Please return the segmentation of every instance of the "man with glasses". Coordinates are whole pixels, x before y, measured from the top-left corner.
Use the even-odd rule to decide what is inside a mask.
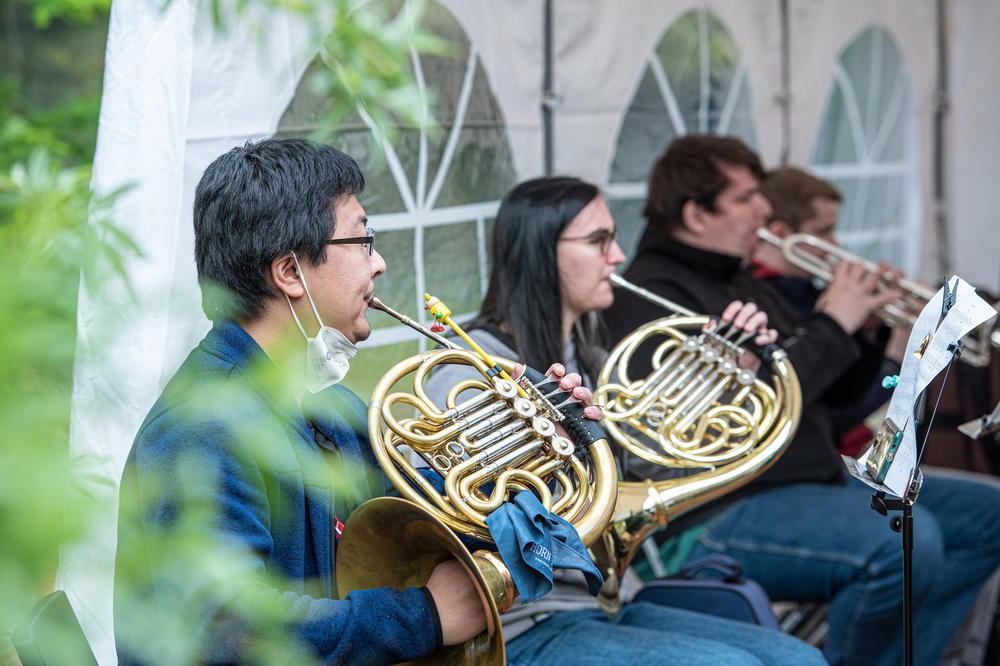
[[[486,627],[482,604],[467,572],[454,560],[439,564],[424,588],[361,590],[338,600],[334,561],[339,534],[351,511],[367,499],[387,492],[386,478],[376,472],[365,426],[366,405],[338,382],[345,376],[356,345],[372,332],[365,316],[376,278],[386,270],[357,197],[365,183],[356,161],[338,150],[302,140],[269,140],[236,148],[212,162],[196,188],[194,204],[195,252],[204,310],[214,325],[173,377],[137,433],[122,479],[115,595],[116,641],[121,664],[169,661],[225,663],[262,660],[268,635],[278,633],[280,648],[330,662],[388,663],[416,659],[475,636]],[[185,626],[197,647],[179,655],[170,630]],[[191,553],[184,549],[190,542],[208,547]],[[215,557],[224,571],[210,571]]]

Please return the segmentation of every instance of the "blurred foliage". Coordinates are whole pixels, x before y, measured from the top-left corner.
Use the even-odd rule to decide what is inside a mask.
[[[0,178],[0,317],[5,324],[0,328],[0,422],[4,423],[3,464],[0,468],[0,542],[0,584],[6,592],[0,599],[0,631],[9,631],[52,582],[59,545],[80,538],[89,506],[63,502],[69,485],[85,493],[79,482],[93,483],[96,479],[79,474],[87,465],[70,464],[67,447],[74,349],[76,345],[76,306],[82,269],[89,275],[88,289],[100,290],[104,277],[124,276],[124,261],[139,252],[130,239],[108,222],[110,198],[96,198],[89,193],[90,166],[66,167],[45,148],[36,148],[25,163],[17,163]]]
[[[69,460],[68,447],[79,286],[98,296],[108,280],[127,280],[126,264],[141,255],[138,246],[111,221],[111,207],[124,190],[97,198],[89,188],[95,144],[110,0],[7,0],[0,3],[0,235],[0,423],[4,424],[0,478],[0,613],[0,664],[13,660],[4,639],[38,599],[51,590],[60,547],[84,538],[88,519],[104,510],[89,489],[116,484],[99,472],[101,461]],[[330,69],[316,73],[308,84],[336,101],[323,128],[329,131],[347,114],[361,108],[377,125],[430,123],[419,102],[426,93],[414,82],[409,63],[417,51],[447,52],[445,43],[415,29],[423,4],[419,1],[390,11],[379,5],[355,10],[349,0],[211,0],[217,29],[256,30],[266,39],[265,23],[254,24],[262,8],[300,12],[316,29],[316,45]],[[197,528],[210,519],[196,510],[162,533],[150,534],[146,545],[121,562],[126,569],[148,562],[171,563],[165,579],[181,589],[195,580],[225,599],[251,599],[236,620],[251,631],[255,661],[262,663],[308,662],[311,658],[290,643],[281,629],[286,608],[253,595],[263,585],[281,588],[282,581],[264,580],[255,572],[250,553],[219,552],[219,543]],[[178,595],[172,626],[139,626],[151,638],[147,652],[157,663],[189,663],[198,660],[190,598]],[[194,473],[183,486],[204,492],[212,483]]]
[[[266,42],[268,21],[267,10],[276,9],[302,16],[314,29],[311,46],[325,66],[311,70],[306,82],[312,91],[328,98],[331,102],[320,125],[313,132],[311,138],[318,141],[327,141],[346,118],[359,112],[376,131],[391,142],[400,124],[435,129],[437,124],[427,113],[426,98],[433,93],[419,85],[413,74],[411,61],[419,54],[448,54],[452,51],[450,43],[421,28],[421,18],[426,11],[427,0],[400,0],[360,3],[355,0],[211,0],[210,9],[215,28],[222,33],[235,28],[252,31]]]
[[[106,16],[111,6],[111,0],[14,0],[19,4],[30,8],[32,21],[36,27],[41,29],[48,28],[54,19],[73,24],[85,24]]]
[[[37,0],[33,2],[7,0],[0,8],[0,73],[0,159],[0,171],[7,172],[15,162],[24,162],[36,148],[44,148],[67,165],[87,165],[93,158],[100,101],[104,48],[107,32],[107,0]]]
[[[60,544],[80,538],[86,517],[83,505],[65,503],[67,488],[82,489],[81,482],[95,482],[72,466],[67,455],[74,351],[76,344],[76,307],[82,269],[93,275],[122,275],[124,259],[137,253],[135,245],[108,222],[110,198],[97,199],[90,194],[90,166],[95,144],[108,2],[40,0],[36,2],[6,2],[0,8],[3,41],[0,50],[0,206],[0,376],[0,423],[5,424],[0,471],[0,566],[0,635],[6,634],[52,586]]]

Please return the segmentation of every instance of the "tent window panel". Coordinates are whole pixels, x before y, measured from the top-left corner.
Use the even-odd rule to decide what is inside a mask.
[[[609,209],[620,232],[618,243],[627,257],[626,265],[633,257],[643,230],[645,226],[645,220],[642,216],[642,211],[644,204],[644,200],[640,198],[631,198],[629,199],[613,199],[608,201]]]
[[[852,215],[850,206],[846,203],[858,201],[859,193],[859,183],[856,177],[848,178],[828,178],[840,191],[843,197],[839,212],[839,217],[836,228],[836,232],[841,242],[853,231],[863,230],[864,221],[862,216]]]
[[[432,102],[431,112],[437,126],[423,137],[427,142],[424,182],[422,189],[419,182],[419,164],[407,166],[407,173],[411,175],[411,186],[414,190],[434,199],[430,204],[438,207],[501,198],[514,178],[512,161],[502,116],[477,53],[464,37],[459,42],[453,33],[461,28],[455,23],[447,34],[455,47],[453,53],[444,56],[426,55],[420,57],[420,69]],[[445,174],[437,174],[446,158],[448,162]],[[483,191],[483,185],[488,183],[496,186],[491,191]],[[443,177],[443,186],[434,187],[434,180]],[[453,132],[458,143],[449,149]],[[472,165],[478,167],[470,173],[466,168]],[[462,181],[456,181],[455,175],[463,176]],[[419,145],[413,154],[419,155]]]
[[[897,266],[902,259],[901,246],[899,242],[890,242],[898,239],[894,233],[888,236],[878,236],[855,244],[850,249],[851,252],[867,258],[876,257],[880,260],[885,260]]]
[[[750,146],[756,149],[759,145],[759,139],[755,122],[751,113],[752,105],[752,96],[748,78],[744,77],[739,87],[733,110],[728,116],[728,122],[725,115],[722,120],[727,124],[718,128],[718,133],[739,136]]]
[[[846,111],[847,106],[840,86],[835,86],[821,121],[813,159],[817,163],[846,163],[857,162],[860,157],[857,153],[854,132]]]
[[[831,179],[844,196],[837,228],[838,241],[844,249],[875,262],[884,260],[899,266],[905,260],[903,243],[906,230],[906,216],[903,193],[905,178],[898,176]]]
[[[435,207],[444,207],[482,201],[500,200],[515,181],[513,162],[506,136],[502,128],[485,126],[480,128],[464,129],[456,145],[452,162],[438,194]]]
[[[895,266],[901,265],[904,260],[903,251],[903,239],[905,215],[903,190],[906,180],[902,177],[894,176],[885,178],[872,190],[878,194],[873,197],[870,206],[872,217],[877,216],[881,222],[880,226],[882,230],[880,251],[876,258],[888,261]]]
[[[648,174],[654,162],[675,137],[697,132],[737,135],[753,148],[758,146],[757,131],[752,117],[753,101],[750,83],[735,40],[719,19],[709,10],[697,9],[685,13],[669,26],[649,56],[635,92],[622,118],[614,155],[609,169],[606,192],[610,208],[622,232],[621,246],[627,253],[633,251],[644,224],[641,214]]]
[[[411,229],[388,231],[379,231],[377,218],[369,223],[376,229],[376,249],[384,258],[387,268],[386,273],[375,280],[376,293],[386,304],[406,315],[417,318],[417,307],[415,297],[416,287],[414,250],[415,230]],[[400,325],[398,321],[381,312],[369,310],[368,318],[374,329]]]
[[[656,54],[670,82],[673,93],[682,112],[687,132],[712,132],[716,129],[740,63],[739,54],[735,41],[719,20],[707,10],[694,10],[680,17],[665,33],[656,50]]]
[[[483,293],[479,277],[479,244],[475,222],[428,227],[424,231],[424,264],[428,267],[425,276],[426,291],[442,300],[457,314],[478,312]]]
[[[855,244],[852,251],[857,254],[866,257],[874,256],[882,250],[882,242],[878,239],[874,239]]]
[[[841,65],[850,77],[858,109],[863,122],[864,138],[868,144],[872,144],[876,131],[878,120],[881,116],[879,107],[882,91],[876,84],[881,81],[883,76],[881,40],[870,31],[865,31],[854,40],[843,52],[840,58]]]
[[[647,67],[632,102],[627,111],[619,135],[616,153],[611,166],[610,182],[641,182],[646,180],[650,166],[669,143],[676,135],[661,93],[653,74]]]
[[[877,146],[878,153],[875,158],[885,161],[904,161],[909,159],[909,153],[912,148],[909,144],[908,125],[904,122],[893,122],[883,126],[881,130],[884,136],[880,136]],[[905,100],[901,102],[904,108],[913,108],[912,101],[907,94]]]
[[[839,53],[826,106],[814,145],[810,165],[820,176],[832,179],[844,194],[837,234],[845,248],[873,261],[886,260],[912,273],[916,266],[906,265],[919,255],[920,231],[917,179],[915,113],[910,79],[902,57],[890,34],[879,28],[871,27],[862,31]]]
[[[892,178],[880,177],[874,177],[867,180],[868,190],[868,195],[863,203],[860,222],[860,228],[887,230],[899,226],[899,220],[887,215],[896,207],[892,200],[896,194]]]
[[[408,341],[400,343],[385,345],[375,348],[363,343],[350,363],[350,371],[344,379],[343,384],[367,402],[375,385],[390,368],[402,359],[417,354],[420,350],[416,341]]]
[[[366,180],[366,188],[359,200],[370,217],[375,215],[405,211],[406,206],[394,177],[386,161],[386,156],[367,132],[364,142],[358,141],[343,142],[344,134],[339,134],[336,143],[357,160]]]
[[[687,12],[676,20],[666,31],[654,50],[655,55],[662,64],[676,90],[692,92],[697,98],[700,87],[700,43],[702,35],[698,25],[698,10]]]
[[[332,104],[314,91],[321,89],[310,82],[325,64],[318,59],[309,67],[279,124],[278,136],[321,136],[357,159],[368,184],[360,199],[378,233],[377,248],[387,262],[387,273],[376,282],[378,295],[393,308],[424,322],[423,291],[445,291],[439,294],[458,313],[477,310],[488,271],[489,238],[500,197],[516,182],[504,118],[479,59],[478,49],[446,7],[432,0],[425,7],[420,27],[450,43],[447,55],[411,53],[410,64],[424,106],[424,117],[434,119],[436,126],[395,123],[389,136],[390,143],[372,133],[364,113],[358,110],[332,130],[322,125]],[[374,354],[380,359],[393,358],[428,347],[428,340],[380,312],[368,313],[375,332],[364,347],[385,349]],[[380,373],[374,371],[360,381],[352,363],[352,388],[366,396]],[[372,0],[393,15],[401,6],[401,0]]]

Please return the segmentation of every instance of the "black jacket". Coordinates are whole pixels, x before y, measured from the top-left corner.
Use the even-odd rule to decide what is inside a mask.
[[[853,336],[861,352],[861,358],[853,367],[853,372],[846,373],[839,378],[833,391],[838,387],[844,387],[845,392],[856,393],[860,397],[855,403],[831,409],[834,436],[837,441],[859,424],[869,415],[891,398],[891,391],[883,387],[880,380],[882,376],[899,374],[900,364],[884,356],[891,329],[883,324],[872,336],[866,337],[858,333]],[[822,293],[809,278],[781,276],[758,264],[753,275],[774,287],[801,316],[808,316]],[[867,389],[857,392],[866,379],[870,377]],[[878,368],[877,373],[871,378],[871,368]]]
[[[647,226],[633,262],[625,273],[626,279],[702,314],[717,315],[733,300],[753,301],[768,314],[770,326],[778,331],[780,344],[787,352],[801,382],[804,408],[798,432],[788,449],[767,472],[747,486],[685,518],[684,523],[691,524],[740,497],[765,488],[801,482],[838,484],[843,482],[844,470],[833,435],[828,407],[852,403],[878,372],[878,368],[855,368],[861,356],[857,343],[833,319],[822,313],[814,312],[800,316],[773,287],[753,277],[750,268],[742,268],[740,258],[694,248]],[[615,289],[615,304],[603,314],[615,344],[642,324],[667,314],[660,307],[621,289]],[[665,477],[663,468],[624,455],[624,475],[630,480]],[[838,380],[846,373],[859,376],[850,386]]]

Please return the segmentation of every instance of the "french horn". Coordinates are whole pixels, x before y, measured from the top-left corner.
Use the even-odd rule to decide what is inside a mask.
[[[337,584],[341,596],[357,589],[423,587],[437,563],[454,556],[477,582],[487,617],[488,631],[462,645],[446,647],[425,661],[452,664],[504,664],[505,655],[499,614],[509,609],[518,595],[508,570],[497,554],[486,549],[470,553],[457,535],[464,535],[487,543],[491,541],[484,519],[517,491],[532,488],[546,509],[571,523],[587,546],[599,539],[611,517],[617,490],[617,473],[610,447],[598,425],[583,418],[579,405],[571,406],[567,417],[547,398],[561,389],[531,368],[517,381],[511,379],[514,362],[484,354],[450,318],[450,311],[439,300],[426,296],[432,317],[449,325],[475,349],[467,351],[374,298],[368,303],[436,341],[445,349],[423,352],[397,363],[375,385],[368,412],[368,429],[376,460],[402,498],[378,498],[361,505],[347,521],[337,548]],[[424,381],[437,366],[453,362],[474,367],[481,376],[459,382],[449,392],[445,405],[435,405],[423,388]],[[412,463],[416,457],[443,479],[442,493]],[[561,422],[574,440],[560,436],[554,424]],[[473,391],[474,397],[457,400],[465,391]]]
[[[796,233],[783,238],[762,227],[756,232],[759,239],[780,249],[786,261],[826,284],[831,282],[836,265],[842,261],[861,264],[867,272],[878,272],[878,265],[850,253],[835,245],[810,234]],[[889,326],[898,328],[912,326],[928,301],[934,296],[937,290],[920,283],[903,278],[894,280],[888,277],[882,277],[881,282],[886,288],[897,289],[903,293],[901,298],[880,308],[875,314]],[[987,367],[991,359],[991,347],[1000,347],[1000,329],[996,328],[998,322],[996,318],[971,331],[963,340],[964,350],[959,359],[975,367]],[[1000,310],[1000,301],[993,308]]]
[[[771,384],[761,381],[754,372],[740,368],[738,360],[747,351],[741,346],[751,334],[717,324],[715,319],[695,313],[612,273],[611,282],[667,309],[674,314],[645,324],[622,340],[611,352],[599,374],[593,402],[603,405],[605,431],[616,444],[642,459],[675,471],[676,477],[659,481],[619,482],[618,497],[610,527],[592,550],[602,569],[613,573],[612,581],[621,576],[641,542],[655,530],[666,526],[672,518],[747,484],[774,463],[792,439],[801,417],[802,401],[798,378],[784,350],[776,347],[764,351],[764,359],[770,366]],[[652,372],[636,377],[630,367],[633,355],[641,345],[653,345]],[[603,606],[613,611],[617,589],[606,590]]]

